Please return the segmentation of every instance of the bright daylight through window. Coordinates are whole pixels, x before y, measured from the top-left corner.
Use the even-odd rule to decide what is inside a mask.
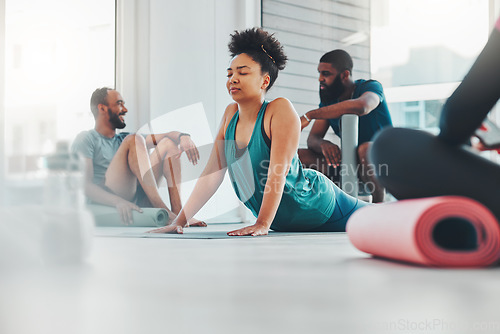
[[[45,1],[25,0],[5,0],[6,29],[5,34],[5,130],[5,166],[8,179],[27,179],[36,178],[36,171],[39,170],[40,157],[54,150],[56,142],[63,140],[70,141],[80,131],[91,127],[93,122],[89,107],[89,96],[97,86],[114,86],[115,70],[115,0],[49,0]]]
[[[372,77],[383,84],[394,124],[396,126],[424,129],[437,134],[440,111],[444,102],[462,79],[485,44],[491,29],[489,18],[489,1],[465,0],[423,0],[419,1],[409,0],[372,0],[371,27],[371,61]]]

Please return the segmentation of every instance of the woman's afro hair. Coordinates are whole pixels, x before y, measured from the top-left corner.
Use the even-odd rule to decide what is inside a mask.
[[[270,83],[267,89],[270,89],[278,75],[278,71],[284,69],[287,61],[287,57],[284,52],[283,47],[277,39],[271,34],[260,28],[253,28],[240,31],[236,31],[230,35],[231,39],[228,45],[231,58],[243,53],[248,55],[256,62],[260,64],[263,73],[267,72],[270,76]]]

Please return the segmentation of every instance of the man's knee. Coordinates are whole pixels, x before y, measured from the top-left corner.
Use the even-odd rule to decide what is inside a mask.
[[[368,153],[372,143],[370,142],[365,142],[361,144],[360,144],[357,149],[358,158],[361,163],[365,163],[367,158],[368,158]]]
[[[146,144],[145,139],[142,135],[138,134],[130,134],[125,137],[122,143],[123,146],[123,144],[130,145],[144,145]]]
[[[174,141],[167,137],[164,137],[157,145],[157,149],[159,149],[161,153],[166,155],[167,156],[172,156],[178,154],[180,154],[182,151]]]

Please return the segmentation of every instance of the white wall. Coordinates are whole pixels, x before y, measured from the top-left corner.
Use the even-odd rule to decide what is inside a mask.
[[[0,0],[0,132],[2,135],[0,137],[0,207],[5,201],[5,160],[4,162],[5,154],[5,137],[3,134],[5,134],[5,103],[4,99],[5,83],[5,0]]]
[[[117,86],[126,100],[129,110],[138,112],[131,113],[129,119],[127,130],[133,132],[149,122],[154,133],[173,130],[191,133],[194,141],[200,145],[205,145],[212,141],[225,108],[231,101],[225,89],[225,74],[229,59],[227,48],[230,33],[236,30],[260,25],[260,0],[191,0],[175,1],[153,0],[118,0],[117,35]],[[230,210],[235,214],[239,204],[227,179],[215,199],[209,203],[199,216],[209,217],[225,213]],[[195,109],[191,112],[170,113],[176,109],[201,102],[206,114],[204,115]],[[193,180],[193,173],[201,174],[201,168],[193,169],[187,162],[183,160],[184,178]],[[185,200],[195,181],[185,183],[183,187],[183,199]],[[202,163],[207,156],[207,150],[203,150]],[[175,129],[168,126],[175,122]]]

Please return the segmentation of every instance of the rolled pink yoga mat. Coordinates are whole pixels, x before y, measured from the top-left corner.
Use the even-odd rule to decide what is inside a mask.
[[[500,227],[494,215],[484,206],[476,201],[467,198],[455,196],[445,196],[420,199],[402,200],[397,202],[367,206],[355,212],[348,221],[346,230],[350,240],[359,250],[379,257],[431,266],[448,267],[482,267],[492,265],[500,259]]]

